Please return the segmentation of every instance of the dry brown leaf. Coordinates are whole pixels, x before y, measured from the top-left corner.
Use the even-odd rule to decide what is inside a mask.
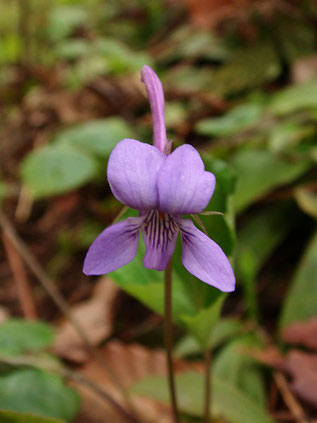
[[[297,395],[303,400],[308,403],[313,407],[317,409],[317,354],[312,354],[299,351],[293,350],[288,355],[286,359],[285,370],[291,375],[293,379],[292,388]]]
[[[285,342],[292,344],[299,344],[311,349],[317,350],[317,318],[313,318],[304,322],[300,322],[294,323],[286,327],[282,334],[282,337]]]
[[[105,360],[111,371],[111,376],[104,371],[101,371],[99,366],[93,361],[88,362],[81,371],[85,376],[92,380],[115,398],[119,402],[124,406],[124,401],[121,396],[112,380],[114,377],[123,388],[128,389],[135,382],[151,375],[162,375],[166,374],[166,363],[165,352],[162,350],[151,350],[137,344],[126,345],[118,341],[111,341],[102,350]],[[81,393],[83,406],[81,415],[76,423],[86,421],[90,423],[98,423],[102,421],[109,421],[113,422],[124,423],[124,421],[110,405],[109,406],[92,392],[80,386],[77,386]],[[133,396],[132,401],[134,406],[144,423],[171,423],[172,419],[169,407],[154,400],[141,397]],[[175,361],[175,371],[179,372],[187,370],[191,370],[202,371],[203,367],[200,362],[190,363],[180,360]]]
[[[71,312],[89,337],[90,341],[93,345],[97,345],[111,334],[113,323],[113,302],[120,289],[108,278],[102,276],[96,284],[92,297],[88,300],[76,305],[71,308]],[[77,363],[84,363],[89,357],[88,352],[80,336],[69,321],[65,321],[59,328],[54,344],[53,349],[56,354],[62,357]]]
[[[308,56],[302,57],[296,61],[292,66],[291,73],[291,81],[295,84],[303,83],[310,80],[316,76],[317,70],[317,55],[313,54]]]
[[[0,323],[2,323],[8,319],[9,317],[9,313],[7,309],[5,307],[1,306],[0,307]]]
[[[66,124],[73,124],[89,118],[91,114],[81,102],[81,98],[78,94],[69,92],[64,90],[49,90],[43,87],[32,90],[28,93],[24,99],[24,109],[26,113],[27,119],[31,126],[38,127],[42,127],[50,123],[54,119],[59,118],[57,119]]]
[[[185,2],[189,11],[190,18],[193,24],[202,29],[207,29],[215,26],[229,19],[233,19],[236,21],[240,21],[245,22],[255,12],[264,16],[272,16],[273,13],[278,10],[283,10],[287,7],[286,2],[280,0],[279,2],[272,0],[185,0]]]
[[[271,347],[268,347],[264,350],[260,351],[256,351],[252,353],[252,357],[253,357],[265,365],[273,367],[277,369],[283,369],[284,367],[284,361],[285,359],[281,354],[278,349],[274,346],[269,346]]]
[[[209,28],[221,20],[233,13],[232,9],[234,6],[234,0],[187,0],[187,4],[190,14],[190,16],[194,24],[201,28]]]

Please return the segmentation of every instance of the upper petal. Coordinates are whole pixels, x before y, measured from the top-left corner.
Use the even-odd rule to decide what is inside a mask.
[[[163,270],[166,268],[170,258],[174,251],[178,232],[178,227],[174,219],[170,216],[160,213],[156,210],[149,212],[145,218],[142,227],[142,233],[146,248],[146,253],[143,260],[145,267],[150,269]]]
[[[129,207],[140,210],[146,210],[154,208],[158,206],[157,175],[159,169],[166,158],[166,156],[154,147],[136,140],[128,139],[124,139],[118,143],[112,152],[109,159],[107,173],[108,181],[113,193],[118,200]]]
[[[102,275],[114,271],[128,263],[135,257],[137,251],[139,236],[139,230],[142,223],[143,219],[139,217],[130,217],[124,221],[114,224],[103,231],[92,244],[89,249],[85,258],[83,272],[87,275]]]
[[[167,157],[158,174],[159,209],[163,212],[173,214],[193,214],[201,212],[207,205],[213,193],[215,186],[215,177],[212,173],[205,171],[203,162],[195,148],[190,145],[183,145],[177,149]]]
[[[164,94],[162,85],[160,80],[153,70],[149,66],[145,65],[141,71],[141,78],[142,82],[144,82],[151,107],[153,127],[153,142],[155,147],[159,149],[163,153],[167,141],[166,136],[166,131],[164,113]]]
[[[201,280],[225,292],[230,292],[235,290],[235,277],[230,262],[220,247],[206,235],[196,228],[192,221],[183,219],[178,221],[179,226],[182,234],[183,245],[182,256],[182,261],[184,266],[188,271]]]

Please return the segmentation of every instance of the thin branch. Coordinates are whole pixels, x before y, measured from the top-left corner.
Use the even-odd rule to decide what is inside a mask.
[[[288,385],[288,383],[284,375],[280,371],[276,371],[274,374],[274,379],[278,388],[279,388],[281,394],[288,408],[292,414],[294,419],[298,423],[309,423],[310,421],[306,416],[303,408],[291,391]]]
[[[126,392],[115,377],[113,371],[103,357],[93,345],[78,321],[71,313],[67,303],[56,287],[54,283],[48,275],[24,242],[20,239],[11,223],[4,213],[0,209],[0,225],[6,235],[10,240],[43,287],[48,294],[67,318],[73,326],[83,341],[90,354],[111,379],[131,409],[133,408]],[[131,414],[130,419],[131,422],[137,423],[138,419]],[[122,414],[126,415],[127,411],[118,404],[118,405],[122,410]]]
[[[15,214],[15,219],[20,222],[25,222],[29,217],[31,213],[32,209],[33,199],[31,194],[29,191],[26,186],[22,186],[20,190],[16,209]]]
[[[32,293],[32,289],[28,280],[25,269],[24,264],[19,253],[8,236],[3,232],[2,237],[3,243],[10,267],[14,277],[17,292],[17,296],[23,312],[24,317],[28,320],[36,320],[37,316],[35,304]]]

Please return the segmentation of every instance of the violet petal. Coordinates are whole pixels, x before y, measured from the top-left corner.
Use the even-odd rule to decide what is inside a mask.
[[[159,210],[163,212],[175,215],[180,214],[195,214],[201,212],[208,204],[215,188],[215,177],[212,173],[205,171],[203,162],[195,148],[188,144],[177,148],[174,152],[169,155],[160,169],[158,173]]]
[[[179,219],[178,223],[181,231],[183,243],[182,260],[184,267],[191,273],[199,279],[225,292],[230,292],[235,290],[235,279],[231,265],[228,259],[218,244],[213,241],[201,231],[197,229],[191,220]]]
[[[174,251],[177,238],[178,227],[174,219],[170,216],[160,214],[156,209],[147,214],[142,227],[142,233],[146,248],[146,253],[143,261],[146,268],[160,270],[165,270],[170,258]]]
[[[153,130],[153,145],[160,150],[163,154],[165,145],[167,141],[166,136],[166,131],[164,113],[164,109],[165,105],[163,88],[160,80],[153,70],[149,66],[145,65],[141,71],[141,78],[142,82],[144,82],[150,104],[152,114]]]
[[[131,217],[123,221],[112,225],[102,232],[91,245],[87,253],[84,263],[83,272],[87,275],[101,275],[109,273],[129,263],[135,256],[137,251],[139,236],[139,230],[143,220],[141,217]]]
[[[107,174],[109,184],[114,195],[120,202],[132,208],[140,210],[148,210],[157,207],[158,203],[158,196],[156,184],[158,171],[166,157],[163,153],[159,152],[157,148],[133,139],[124,139],[118,143],[112,152],[109,159]]]

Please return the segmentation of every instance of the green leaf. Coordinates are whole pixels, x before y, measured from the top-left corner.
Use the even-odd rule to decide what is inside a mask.
[[[274,46],[268,43],[255,43],[254,45],[237,51],[233,54],[228,62],[222,66],[213,74],[208,90],[214,94],[227,95],[240,92],[244,90],[258,86],[268,81],[274,80],[280,73],[281,66]]]
[[[206,170],[212,172],[216,178],[216,187],[210,202],[206,208],[206,211],[216,211],[224,213],[224,216],[200,216],[201,219],[210,237],[218,244],[219,244],[227,255],[231,255],[233,252],[235,240],[234,225],[234,216],[232,204],[232,196],[236,186],[237,176],[231,167],[223,161],[211,159],[209,155],[205,154],[204,153],[203,158]]]
[[[284,15],[282,19],[280,18],[274,25],[274,34],[273,36],[277,43],[280,53],[287,62],[292,66],[295,60],[309,55],[314,53],[315,49],[315,29],[313,24],[307,20],[303,21],[301,18],[288,16]]]
[[[305,109],[317,109],[317,81],[315,78],[314,80],[290,87],[275,94],[273,98],[269,107],[269,110],[273,113],[278,115],[282,115],[294,112],[298,110]]]
[[[79,187],[93,178],[97,170],[97,164],[92,158],[79,151],[51,146],[39,150],[35,150],[26,156],[22,163],[21,171],[22,181],[30,190],[35,197],[42,197],[59,194],[66,192]]]
[[[111,152],[118,142],[125,138],[134,138],[135,134],[126,122],[121,117],[110,117],[112,118],[100,119],[91,121],[75,125],[60,132],[54,139],[54,143],[60,146],[71,146],[96,155],[104,159],[109,156]]]
[[[174,90],[189,93],[207,90],[212,82],[212,73],[209,68],[205,67],[194,68],[194,67],[188,65],[184,65],[171,70],[168,74],[163,75],[163,85],[167,90],[170,86]]]
[[[57,6],[55,5],[50,11],[48,18],[47,28],[46,29],[48,34],[53,41],[58,41],[70,35],[77,28],[81,26],[86,26],[88,19],[88,9],[85,9],[79,6],[71,5],[61,5]]]
[[[294,120],[288,120],[275,124],[272,129],[270,135],[269,144],[269,148],[273,153],[277,153],[284,152],[293,148],[305,137],[309,136],[313,136],[315,129],[313,125],[306,125],[302,126],[297,122],[292,121]]]
[[[73,419],[77,412],[79,405],[79,398],[77,394],[73,389],[66,387],[63,383],[61,378],[52,374],[36,369],[20,369],[3,374],[0,374],[0,409],[11,410],[29,413],[46,417],[53,417],[68,420]]]
[[[247,353],[250,348],[254,349],[263,345],[254,335],[250,334],[251,335],[246,335],[234,340],[225,346],[216,356],[213,363],[213,372],[215,376],[222,380],[226,380],[240,389],[264,407],[265,403],[265,389],[261,372],[259,367],[255,360]]]
[[[303,174],[309,168],[310,162],[303,160],[297,161],[293,161],[274,155],[267,151],[263,150],[244,150],[237,153],[232,160],[232,164],[238,175],[238,182],[235,194],[235,209],[239,213],[253,202],[260,198],[273,189],[291,182]]]
[[[63,420],[53,418],[49,418],[33,415],[34,414],[19,413],[11,411],[1,411],[0,409],[0,422],[3,423],[67,423]]]
[[[216,303],[218,297],[223,295],[221,292],[197,279],[184,269],[180,260],[180,247],[174,255],[173,280],[172,298],[173,316],[174,322],[186,327],[190,327],[191,331],[195,334],[198,340],[205,346],[215,322],[211,318],[215,312],[212,305]],[[156,312],[163,315],[164,311],[164,273],[153,270],[146,269],[143,264],[143,259],[145,248],[142,241],[140,242],[136,258],[129,264],[111,273],[111,276],[120,287],[128,293]],[[204,323],[203,328],[196,324],[202,321]],[[215,306],[218,314],[220,309]],[[206,321],[201,319],[206,316]],[[202,334],[203,333],[206,338],[205,340]]]
[[[307,320],[312,317],[316,316],[317,304],[317,280],[316,276],[317,272],[317,231],[313,237],[300,263],[294,278],[289,289],[285,300],[280,318],[280,327],[281,329],[294,322]]]
[[[204,60],[208,59],[215,60],[224,60],[229,54],[229,50],[221,38],[217,38],[215,34],[205,30],[200,30],[187,25],[180,26],[182,27],[174,29],[164,46],[164,49],[158,53],[159,55],[159,60],[170,61],[174,61],[178,59],[196,59],[200,57],[204,58]]]
[[[5,33],[2,32],[2,35],[0,41],[0,63],[6,65],[9,63],[15,63],[20,57],[22,50],[22,46],[21,39],[16,32],[9,31],[11,32]]]
[[[60,57],[64,59],[71,60],[77,59],[81,57],[86,55],[89,51],[89,43],[84,40],[80,39],[68,39],[70,40],[65,40],[59,44],[56,50],[57,55]]]
[[[111,276],[120,287],[128,293],[156,312],[162,314],[164,313],[164,273],[145,268],[143,264],[143,258],[145,251],[144,242],[140,241],[136,258],[132,262],[121,268],[111,273]],[[187,315],[194,315],[195,309],[192,300],[187,296],[177,272],[173,270],[173,299],[172,303],[173,311],[173,318],[177,323],[181,323],[182,316]]]
[[[213,330],[217,324],[221,313],[223,304],[225,299],[227,295],[221,293],[212,304],[206,307],[199,311],[193,316],[184,316],[182,320],[183,320],[188,331],[190,333],[195,337],[202,349],[206,349],[210,347],[212,343],[213,334]]]
[[[253,318],[257,318],[258,311],[257,302],[257,275],[261,267],[280,242],[282,241],[293,222],[292,213],[288,204],[277,204],[279,205],[267,208],[257,213],[249,218],[238,232],[237,237],[238,238],[236,260],[235,259],[236,269],[236,274],[243,285],[245,296],[245,300],[248,307],[248,310]],[[284,219],[287,214],[289,219]]]
[[[265,409],[267,402],[267,398],[266,391],[267,389],[265,385],[263,375],[261,369],[257,366],[251,366],[245,368],[239,382],[240,390],[247,394],[261,406]]]
[[[303,186],[304,187],[300,187],[296,188],[295,193],[295,198],[297,202],[297,203],[302,210],[309,215],[310,215],[316,219],[317,217],[317,195],[315,192],[311,191]]]
[[[38,352],[43,350],[52,344],[54,336],[54,331],[50,326],[41,322],[29,322],[22,320],[14,319],[10,319],[0,325],[0,354],[22,354],[28,352]]]
[[[165,118],[166,126],[167,128],[171,128],[175,127],[176,128],[183,124],[184,121],[186,121],[188,114],[188,110],[185,105],[181,102],[177,101],[169,101],[165,106]]]
[[[231,423],[272,423],[274,422],[262,408],[254,401],[229,382],[214,377],[212,385],[212,412],[215,417],[223,417]],[[185,413],[196,416],[202,416],[204,397],[204,375],[192,372],[187,372],[176,376],[178,402],[180,410]],[[132,393],[149,397],[168,404],[169,402],[169,397],[167,381],[164,377],[151,377],[138,382],[131,389]]]
[[[117,73],[131,71],[129,72],[135,71],[139,72],[144,64],[152,65],[152,60],[150,56],[146,53],[141,51],[132,51],[124,44],[115,39],[106,38],[102,38],[95,41],[92,47],[98,56],[104,57],[107,64],[112,72]]]
[[[224,342],[233,337],[237,335],[243,331],[243,326],[240,321],[228,318],[223,318],[217,322],[215,326],[212,331],[211,345],[213,349],[217,348]],[[202,352],[202,348],[196,339],[191,335],[186,335],[179,341],[174,349],[174,355],[178,357],[183,357],[188,355],[195,354]]]
[[[221,117],[204,119],[197,124],[196,128],[198,133],[206,135],[223,136],[227,136],[236,134],[251,127],[258,122],[261,117],[263,108],[259,105],[255,104],[242,104],[232,109],[228,113]]]

